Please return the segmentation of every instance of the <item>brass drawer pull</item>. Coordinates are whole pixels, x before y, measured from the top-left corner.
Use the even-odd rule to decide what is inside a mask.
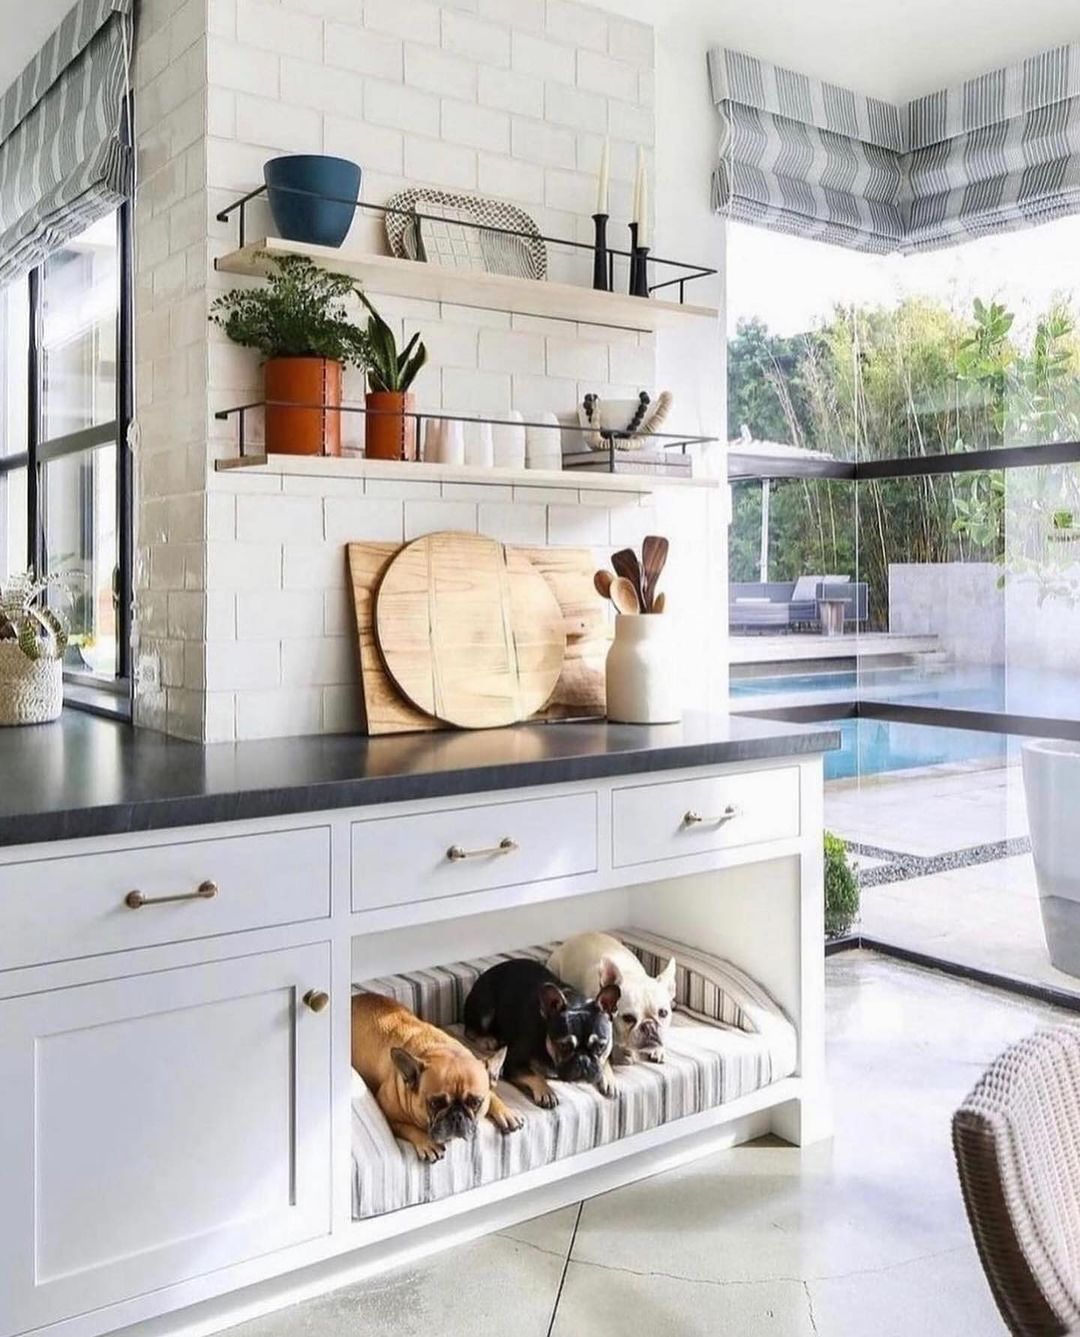
[[[683,825],[689,827],[704,824],[718,826],[725,824],[739,816],[740,811],[735,805],[729,804],[724,809],[720,816],[712,817],[706,817],[693,810],[688,810],[683,816]]]
[[[505,837],[495,846],[471,850],[466,850],[457,844],[449,847],[446,853],[446,858],[452,862],[473,858],[491,857],[508,854],[518,850],[519,846],[516,841],[509,837]]]
[[[314,1013],[318,1014],[325,1010],[330,1001],[329,995],[323,991],[314,989],[310,989],[303,996],[302,1002]]]
[[[212,899],[218,894],[218,887],[212,880],[202,881],[194,892],[184,893],[154,897],[148,897],[138,890],[134,890],[128,893],[125,899],[125,905],[134,910],[150,905]]]

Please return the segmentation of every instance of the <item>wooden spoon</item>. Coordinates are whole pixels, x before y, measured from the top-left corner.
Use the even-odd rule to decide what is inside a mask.
[[[607,599],[610,597],[611,586],[615,578],[614,574],[610,571],[606,569],[598,569],[594,575],[594,586],[596,590],[602,598]]]
[[[663,613],[666,605],[666,592],[661,592],[654,596],[651,608],[648,611],[652,614],[658,614]]]
[[[620,614],[637,614],[641,611],[641,607],[637,592],[633,584],[629,579],[620,576],[613,580],[610,587],[610,600]]]
[[[655,600],[658,581],[668,556],[669,542],[666,537],[651,535],[644,538],[642,548],[643,587],[644,605],[646,611],[650,611]]]
[[[617,575],[628,580],[633,587],[638,601],[639,611],[646,607],[642,584],[641,569],[637,556],[632,549],[627,548],[613,554],[611,561]]]

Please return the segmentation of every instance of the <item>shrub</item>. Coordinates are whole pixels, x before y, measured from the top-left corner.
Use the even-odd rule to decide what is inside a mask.
[[[848,931],[858,916],[860,897],[859,887],[855,874],[848,861],[847,843],[841,838],[827,831],[824,835],[825,930],[827,937],[840,937]]]

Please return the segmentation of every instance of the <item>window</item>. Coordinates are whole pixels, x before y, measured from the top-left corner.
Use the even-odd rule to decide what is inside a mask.
[[[1080,982],[1054,969],[1043,944],[1021,771],[1023,746],[1034,737],[1080,738],[1080,294],[1067,286],[1080,236],[1080,215],[907,258],[871,255],[728,223],[728,398],[733,517],[729,538],[732,706],[747,713],[836,721],[843,747],[825,759],[827,826],[848,841],[864,890],[861,933],[879,944],[1048,989],[1080,993]]]
[[[93,690],[124,696],[129,672],[130,544],[130,467],[124,442],[131,411],[129,206],[101,220],[53,254],[28,276],[0,293],[0,516],[4,525],[0,559],[4,572],[31,567],[51,577],[49,601],[66,615],[72,631],[64,667],[73,703]]]

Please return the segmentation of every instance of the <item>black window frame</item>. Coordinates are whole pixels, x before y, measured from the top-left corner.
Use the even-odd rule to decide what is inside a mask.
[[[68,705],[128,720],[132,713],[132,670],[131,661],[133,528],[132,511],[132,460],[127,441],[134,407],[132,200],[125,200],[116,210],[117,248],[116,412],[110,421],[48,439],[43,438],[43,389],[41,348],[43,263],[30,271],[26,279],[28,311],[26,450],[0,457],[0,477],[26,468],[27,567],[47,575],[45,466],[53,461],[110,445],[116,446],[116,504],[117,558],[112,582],[117,621],[117,667],[113,678],[65,668],[65,700]]]

